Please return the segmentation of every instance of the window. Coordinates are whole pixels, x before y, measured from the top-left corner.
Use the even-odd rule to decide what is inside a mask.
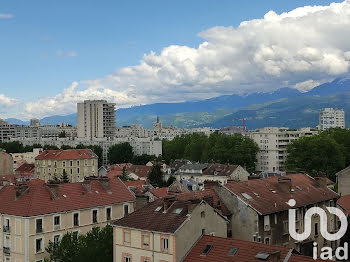
[[[73,164],[73,161],[71,159],[70,161],[70,165],[72,168]]]
[[[201,217],[204,218],[205,218],[205,211],[202,211],[201,213]]]
[[[142,247],[146,249],[150,248],[149,247],[150,238],[148,233],[142,233]]]
[[[36,233],[42,233],[43,231],[43,221],[40,217],[40,219],[36,219]]]
[[[169,239],[166,237],[162,237],[161,240],[161,248],[162,252],[168,252],[169,243]]]
[[[130,246],[131,242],[130,231],[126,230],[124,230],[123,233],[123,239],[124,245],[129,246]]]
[[[106,219],[107,221],[111,220],[111,209],[112,208],[108,207],[106,209]]]
[[[73,172],[73,169],[70,169],[70,173],[72,176]]]
[[[81,161],[77,160],[77,166],[80,166],[80,162]]]
[[[36,238],[35,247],[36,253],[42,252],[43,250],[43,242],[42,238],[38,238],[37,240]]]
[[[202,235],[205,235],[205,231],[206,232],[204,228],[202,230]]]
[[[60,229],[60,216],[54,216],[54,230]]]
[[[5,222],[4,225],[3,231],[7,233],[10,233],[10,219],[7,218],[3,221]]]
[[[315,237],[319,235],[318,230],[318,223],[315,223],[314,228],[315,229],[314,233]]]
[[[123,262],[131,262],[131,256],[124,256],[124,258]]]
[[[75,226],[79,226],[79,213],[74,213],[73,216],[73,225]]]
[[[60,239],[60,235],[54,235],[53,240],[53,242],[57,244],[58,243]]]
[[[77,168],[77,172],[79,175],[80,171],[80,168]]]
[[[63,163],[63,167],[66,167],[66,161],[61,162]]]
[[[98,211],[97,210],[93,210],[92,213],[92,223],[97,223],[97,213]]]
[[[124,216],[127,216],[129,213],[129,205],[127,204],[125,205],[124,206]]]
[[[151,261],[150,258],[146,257],[142,257],[141,262],[150,262]]]
[[[265,244],[269,245],[270,243],[270,239],[271,238],[267,237],[265,239]]]
[[[88,164],[88,162],[85,158],[84,163],[84,165],[87,166]]]

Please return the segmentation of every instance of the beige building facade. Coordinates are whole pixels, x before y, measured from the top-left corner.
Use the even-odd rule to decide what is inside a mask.
[[[120,180],[110,181],[109,189],[115,196],[113,200],[108,200],[108,192],[103,192],[101,186],[101,181],[95,180],[83,183],[76,183],[61,185],[51,185],[45,184],[41,181],[31,181],[28,186],[28,191],[19,188],[15,189],[15,185],[8,185],[0,190],[0,202],[9,198],[9,194],[16,194],[17,201],[24,202],[14,204],[16,207],[23,204],[28,204],[30,200],[34,206],[22,207],[26,210],[14,210],[8,205],[0,208],[0,242],[1,246],[0,255],[0,261],[9,262],[43,262],[49,255],[44,251],[50,241],[53,242],[58,241],[66,232],[75,232],[78,234],[85,234],[95,226],[102,227],[108,224],[113,220],[121,218],[133,211],[135,201],[134,197]],[[46,205],[57,206],[50,208],[38,203],[36,207],[34,205],[38,200],[34,195],[43,195],[45,189],[53,199],[46,198],[42,196],[42,200]],[[80,202],[81,206],[74,204],[66,203],[71,201]],[[98,190],[100,199],[99,201],[93,201],[97,194]],[[82,199],[76,199],[79,192]],[[86,193],[87,199],[80,191]],[[90,185],[91,191],[87,190]],[[122,192],[123,196],[119,193],[117,191]],[[16,190],[20,190],[20,195]],[[44,212],[45,208],[48,212]],[[72,192],[75,192],[74,197]]]
[[[84,177],[93,176],[98,174],[98,159],[97,155],[93,153],[91,149],[74,149],[70,150],[51,150],[43,151],[40,155],[35,158],[35,178],[41,179],[45,181],[51,180],[55,178],[61,178],[64,172],[66,173],[71,183],[72,182],[77,182],[82,181]]]

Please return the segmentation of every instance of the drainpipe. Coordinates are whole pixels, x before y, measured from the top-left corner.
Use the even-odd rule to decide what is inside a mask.
[[[152,235],[152,262],[156,261],[154,259],[154,233],[155,232],[151,231]]]

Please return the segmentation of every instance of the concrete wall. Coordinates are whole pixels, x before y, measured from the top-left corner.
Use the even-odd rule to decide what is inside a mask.
[[[8,154],[0,149],[0,175],[6,175],[13,174],[13,159],[11,155],[9,154]]]
[[[338,183],[338,193],[342,196],[350,194],[350,169],[349,167],[343,170],[338,173],[338,179],[337,177]]]

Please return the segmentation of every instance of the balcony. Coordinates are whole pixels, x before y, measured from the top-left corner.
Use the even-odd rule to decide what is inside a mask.
[[[10,247],[3,247],[3,253],[6,255],[10,255],[11,251],[10,252]]]
[[[6,233],[10,233],[10,226],[4,226],[3,228],[3,232]]]

